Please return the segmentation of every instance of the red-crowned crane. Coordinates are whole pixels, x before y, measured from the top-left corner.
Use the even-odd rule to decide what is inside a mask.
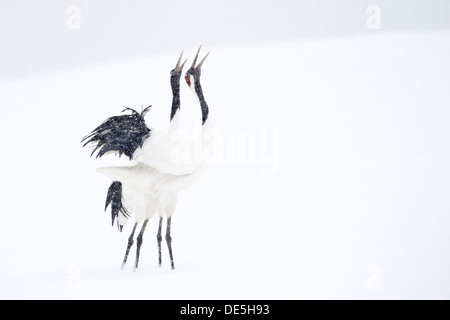
[[[178,135],[178,128],[180,108],[180,78],[185,62],[181,64],[182,52],[175,68],[170,72],[170,81],[173,95],[169,129],[167,133],[160,132],[147,126],[144,117],[151,107],[146,108],[140,113],[130,108],[125,108],[124,111],[131,111],[131,114],[110,117],[82,140],[85,146],[89,144],[93,147],[92,156],[98,149],[97,158],[112,152],[119,155],[125,154],[132,161],[130,166],[121,166],[100,168],[96,170],[114,180],[108,190],[105,209],[111,204],[112,225],[117,217],[117,225],[120,232],[129,217],[134,214],[135,223],[131,232],[121,268],[125,267],[130,249],[134,243],[134,235],[139,223],[143,223],[142,227],[137,238],[136,258],[134,268],[138,269],[140,250],[143,240],[143,235],[148,222],[156,212],[160,217],[157,237],[159,261],[161,267],[161,247],[162,237],[161,233],[163,218],[167,217],[167,225],[165,237],[171,262],[171,268],[174,269],[171,232],[171,221],[176,207],[178,194],[192,185],[198,180],[205,170],[209,159],[212,153],[213,142],[211,121],[209,119],[209,109],[204,97],[200,81],[201,67],[209,53],[196,65],[201,46],[190,68],[186,73],[185,80],[199,101],[202,115],[202,125],[201,134],[195,139],[189,143],[182,141]],[[192,154],[192,150],[200,150],[200,157],[196,157],[196,161],[182,161],[177,155],[184,154]]]

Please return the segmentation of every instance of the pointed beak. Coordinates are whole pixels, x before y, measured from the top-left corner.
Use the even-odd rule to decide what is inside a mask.
[[[200,70],[203,63],[206,59],[208,56],[210,52],[210,50],[200,62],[197,66],[196,69],[199,70]]]
[[[177,63],[175,67],[176,72],[181,73],[184,66],[187,61],[187,59],[180,65],[181,60],[183,55],[183,51],[182,51],[179,58]]]
[[[195,68],[195,65],[198,58],[199,53],[201,49],[202,45],[200,45],[200,46],[195,57],[191,66],[191,68]]]
[[[179,68],[179,72],[181,73],[186,62],[187,62],[187,58],[181,65]]]
[[[191,66],[191,68],[196,68],[194,69],[200,70],[203,63],[209,54],[211,52],[209,51],[205,56],[200,62],[197,66],[195,66],[201,49],[203,47],[201,46],[200,46],[195,57]]]

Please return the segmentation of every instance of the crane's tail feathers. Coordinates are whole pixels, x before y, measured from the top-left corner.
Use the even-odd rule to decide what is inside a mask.
[[[112,225],[114,225],[115,218],[117,217],[117,224],[119,231],[122,231],[123,226],[128,218],[130,217],[130,214],[124,206],[123,207],[122,201],[123,197],[122,196],[122,183],[119,181],[114,181],[111,185],[108,190],[105,207],[105,212],[108,207],[111,203],[111,209]],[[119,218],[119,212],[122,215]]]

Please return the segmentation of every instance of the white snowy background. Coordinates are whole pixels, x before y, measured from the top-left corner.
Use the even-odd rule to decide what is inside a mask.
[[[178,2],[137,1],[135,7],[120,1],[66,2],[36,1],[2,4],[0,95],[1,168],[0,293],[1,299],[119,299],[325,299],[329,298],[384,299],[450,298],[450,49],[450,27],[444,18],[450,11],[447,1],[356,1],[284,1],[278,6],[269,1],[244,1],[228,4],[195,0],[192,6]],[[95,172],[94,168],[117,161],[91,159],[87,150],[82,148],[79,140],[109,116],[120,114],[123,106],[136,107],[154,105],[147,117],[148,124],[161,130],[167,129],[171,97],[169,74],[183,48],[191,62],[199,44],[211,52],[202,69],[202,84],[217,131],[217,151],[214,163],[195,186],[181,194],[172,229],[176,271],[170,271],[166,246],[163,241],[163,267],[157,268],[156,218],[151,221],[144,237],[139,272],[132,272],[133,249],[127,270],[119,270],[132,224],[128,223],[121,234],[111,226],[110,212],[102,212],[109,180]],[[186,124],[201,117],[197,102],[183,83],[182,104]],[[376,4],[380,14],[380,29],[371,29],[371,12],[365,9]],[[73,21],[73,6],[82,14]]]

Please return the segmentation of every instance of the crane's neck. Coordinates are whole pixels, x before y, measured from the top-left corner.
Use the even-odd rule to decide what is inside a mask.
[[[199,166],[197,174],[201,174],[209,163],[212,157],[213,152],[214,148],[214,131],[212,123],[211,117],[209,117],[209,108],[204,96],[201,85],[199,79],[194,78],[194,87],[195,93],[199,101],[201,107],[202,115],[201,145],[202,154],[202,158],[201,165]]]
[[[173,95],[171,112],[170,119],[171,122],[175,116],[175,115],[180,108],[180,83],[179,79],[171,79],[172,93]]]
[[[194,82],[195,88],[194,86],[195,93],[200,103],[202,114],[202,124],[203,126],[206,122],[208,118],[209,112],[209,108],[207,103],[204,97],[201,85],[199,79],[195,79],[194,77]]]

